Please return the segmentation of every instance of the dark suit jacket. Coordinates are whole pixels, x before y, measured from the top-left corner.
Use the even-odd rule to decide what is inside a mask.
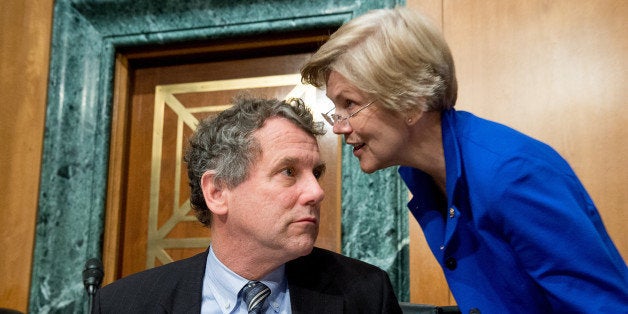
[[[395,295],[387,273],[372,265],[315,247],[311,254],[286,263],[286,272],[290,293],[292,313],[402,313]],[[200,313],[204,272],[208,251],[190,258],[178,261],[131,275],[104,287],[97,292],[94,300],[93,313]]]

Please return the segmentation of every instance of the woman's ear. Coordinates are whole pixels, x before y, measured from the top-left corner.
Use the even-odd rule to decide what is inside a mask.
[[[423,112],[419,110],[411,110],[405,114],[405,122],[408,126],[412,126],[418,122],[421,118],[423,116]]]
[[[222,185],[218,183],[215,179],[215,173],[212,171],[206,171],[201,178],[201,186],[206,204],[207,206],[214,215],[225,215],[228,211],[227,200],[227,196],[228,192],[223,189]]]
[[[410,109],[407,110],[404,115],[406,124],[410,126],[411,126],[417,123],[422,117],[424,113],[425,104],[425,100],[426,101],[424,97],[419,97],[421,98],[416,99],[416,103],[412,104]]]

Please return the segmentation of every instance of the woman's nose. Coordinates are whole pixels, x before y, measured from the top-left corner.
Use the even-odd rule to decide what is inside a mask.
[[[334,134],[346,134],[351,132],[352,130],[351,126],[350,125],[347,120],[343,120],[345,121],[340,121],[334,124],[332,129]]]

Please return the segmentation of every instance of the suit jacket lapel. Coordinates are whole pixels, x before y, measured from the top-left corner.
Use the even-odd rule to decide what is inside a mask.
[[[159,302],[167,313],[200,313],[202,300],[202,289],[208,251],[195,256],[186,261],[186,265],[182,265],[182,271],[176,273],[177,278],[170,279],[178,283],[174,286],[176,291],[176,295],[170,294]]]
[[[307,256],[291,261],[286,264],[286,273],[289,289],[291,305],[293,313],[343,313],[343,300],[334,283],[334,277],[336,274],[320,271],[320,267],[317,266],[317,254],[313,253]]]
[[[323,291],[318,291],[297,285],[289,284],[291,305],[293,313],[343,313],[343,301],[341,297],[337,295],[328,294]]]

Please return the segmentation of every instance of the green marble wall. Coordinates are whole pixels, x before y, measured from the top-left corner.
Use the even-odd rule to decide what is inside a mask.
[[[342,175],[342,244],[343,254],[365,261],[378,266],[388,272],[399,301],[409,301],[409,250],[408,215],[407,205],[408,199],[408,190],[397,172],[397,167],[382,170],[367,175],[360,170],[359,163],[353,155],[352,146],[343,146]]]
[[[209,0],[56,0],[54,7],[53,28],[42,167],[29,307],[29,313],[84,313],[87,305],[81,274],[84,263],[88,258],[101,256],[104,221],[113,88],[114,60],[116,50],[123,47],[170,44],[178,42],[207,40],[275,31],[304,30],[322,26],[337,27],[346,21],[371,9],[404,4],[399,0],[337,0],[333,1]],[[389,169],[366,177],[350,160],[343,162],[343,253],[374,263],[390,272],[400,299],[407,299],[407,244],[407,231],[405,195],[395,171]]]

